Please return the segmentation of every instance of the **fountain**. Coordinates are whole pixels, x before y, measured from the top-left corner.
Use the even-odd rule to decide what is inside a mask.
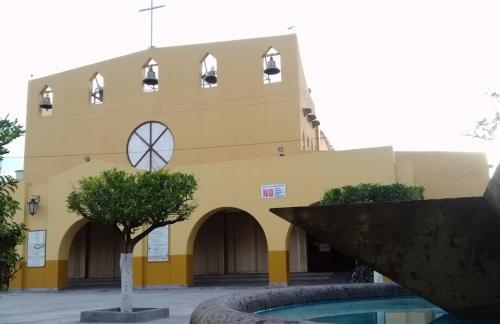
[[[192,314],[191,323],[229,323],[240,321],[251,323],[303,323],[284,319],[259,317],[253,312],[287,305],[313,303],[319,301],[356,299],[409,295],[413,292],[450,313],[435,320],[431,323],[456,323],[453,317],[462,320],[470,320],[474,323],[487,323],[500,320],[500,166],[490,181],[483,196],[477,197],[415,201],[308,207],[274,208],[272,212],[339,250],[373,268],[398,284],[356,284],[309,287],[297,287],[246,293],[221,297],[201,303]]]
[[[497,169],[482,197],[362,204],[310,207],[278,208],[271,211],[318,238],[329,243],[337,249],[375,269],[397,283],[445,310],[460,319],[475,320],[500,320],[500,168]]]

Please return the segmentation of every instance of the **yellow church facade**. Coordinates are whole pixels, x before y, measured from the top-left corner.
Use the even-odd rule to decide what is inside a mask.
[[[28,90],[24,176],[15,195],[22,207],[15,219],[25,223],[29,231],[27,243],[20,250],[26,262],[10,284],[11,289],[65,289],[74,280],[118,277],[119,248],[114,230],[91,224],[66,210],[66,197],[82,177],[96,175],[105,169],[116,168],[132,172],[162,167],[192,174],[197,178],[199,188],[195,196],[198,207],[188,220],[171,225],[157,237],[142,240],[134,250],[133,275],[135,287],[176,286],[192,285],[198,275],[263,274],[271,285],[287,285],[290,281],[290,273],[324,271],[321,267],[321,252],[336,261],[328,247],[313,248],[318,245],[305,233],[269,212],[270,208],[316,204],[327,189],[349,184],[398,182],[425,186],[426,198],[481,196],[489,179],[485,156],[477,153],[425,152],[396,152],[390,147],[335,151],[320,130],[320,125],[302,70],[296,35],[289,35],[254,39],[151,49],[30,81]],[[39,200],[38,209],[33,216],[28,212],[27,203],[33,196]]]

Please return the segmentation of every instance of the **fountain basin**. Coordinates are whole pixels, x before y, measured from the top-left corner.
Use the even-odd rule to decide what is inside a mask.
[[[259,290],[237,294],[228,295],[215,298],[206,301],[200,304],[191,315],[190,324],[227,323],[256,323],[265,324],[290,323],[290,320],[263,316],[254,313],[263,310],[291,305],[311,303],[335,300],[345,300],[386,297],[408,296],[412,293],[396,284],[388,284],[384,283],[376,284],[359,284],[345,284],[313,286],[308,286]],[[292,323],[311,323],[313,322],[299,320]]]

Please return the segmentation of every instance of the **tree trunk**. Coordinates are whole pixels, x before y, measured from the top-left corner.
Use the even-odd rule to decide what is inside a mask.
[[[122,299],[121,312],[132,312],[132,294],[133,290],[132,275],[132,261],[133,253],[129,252],[125,253],[123,251],[120,255],[121,284],[121,293]]]

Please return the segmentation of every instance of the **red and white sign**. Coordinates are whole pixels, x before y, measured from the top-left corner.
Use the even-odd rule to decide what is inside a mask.
[[[286,198],[286,184],[269,184],[265,185],[261,185],[261,199],[269,199]]]

